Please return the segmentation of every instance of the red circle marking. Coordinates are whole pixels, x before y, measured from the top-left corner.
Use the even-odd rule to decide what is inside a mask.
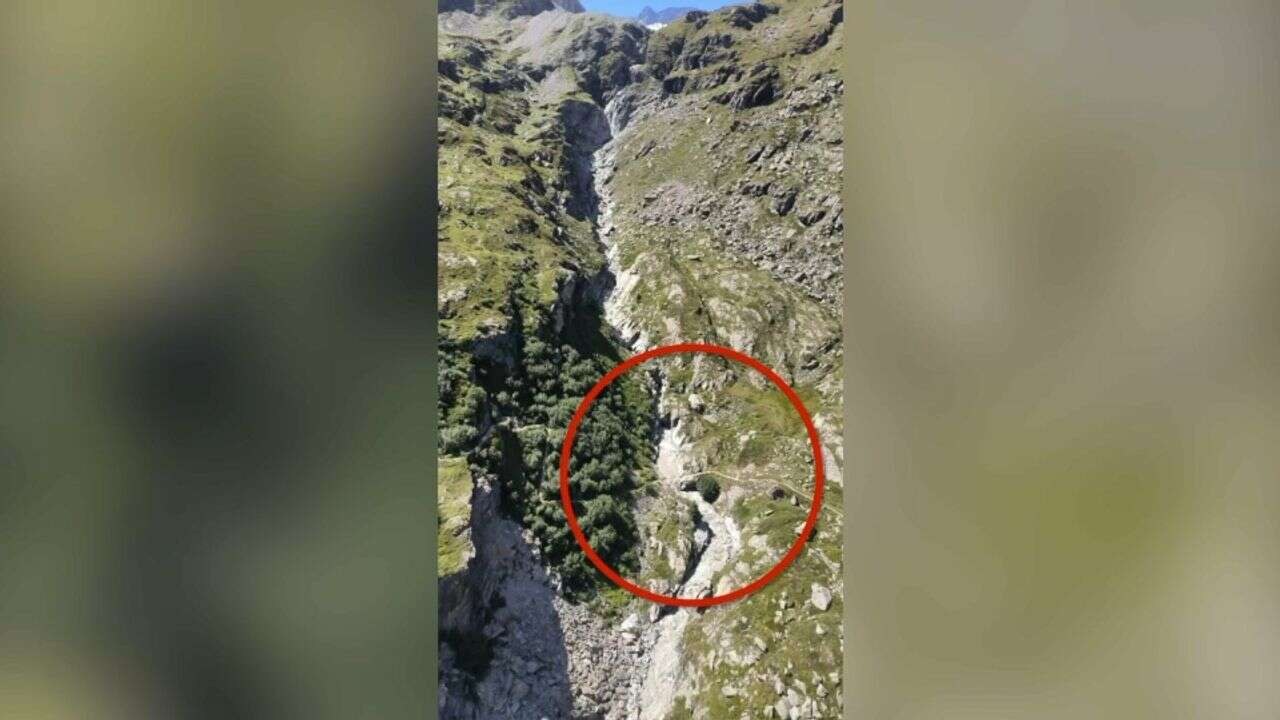
[[[569,424],[561,450],[560,477],[561,500],[569,526],[578,544],[596,568],[614,583],[635,595],[657,603],[677,606],[708,607],[740,599],[760,589],[780,575],[799,555],[812,532],[820,512],[825,481],[821,444],[814,424],[798,395],[777,373],[751,356],[723,346],[700,343],[683,343],[654,348],[634,356],[617,365],[591,388],[579,405]],[[747,585],[727,593],[704,598],[682,598],[660,594],[639,586],[622,577],[596,553],[583,533],[573,508],[569,480],[569,464],[572,446],[579,426],[589,408],[605,388],[625,372],[651,359],[672,354],[698,352],[719,355],[746,364],[763,375],[782,391],[799,414],[807,431],[814,458],[815,476],[815,491],[807,519],[797,539],[779,562],[758,579]]]

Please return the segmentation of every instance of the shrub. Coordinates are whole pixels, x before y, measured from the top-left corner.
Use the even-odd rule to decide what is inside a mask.
[[[465,452],[476,473],[496,477],[502,482],[502,510],[534,532],[546,563],[560,575],[566,596],[589,597],[603,578],[579,551],[565,521],[559,494],[560,451],[566,428],[583,395],[616,363],[614,349],[600,330],[598,313],[582,312],[568,319],[561,330],[548,322],[520,337],[519,361],[511,372],[494,373],[487,393],[462,371],[471,365],[459,361],[442,390],[448,390],[448,400],[442,404],[441,445],[444,452]],[[637,570],[639,535],[632,509],[636,495],[650,478],[639,471],[653,463],[653,448],[649,438],[654,406],[641,379],[623,376],[602,393],[579,428],[571,459],[573,495],[582,529],[604,561],[623,571]],[[495,427],[481,446],[478,427]]]
[[[474,441],[478,433],[475,427],[464,424],[445,428],[440,432],[441,450],[445,453],[452,453],[464,450]]]
[[[709,503],[714,503],[719,496],[720,492],[720,488],[718,482],[711,476],[704,475],[698,479],[696,487],[703,500]]]

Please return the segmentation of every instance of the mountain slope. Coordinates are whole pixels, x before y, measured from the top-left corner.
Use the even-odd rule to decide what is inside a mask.
[[[652,8],[646,5],[637,16],[637,20],[643,24],[648,25],[656,23],[669,23],[682,18],[689,12],[697,11],[697,8],[689,7],[669,7],[656,11]]]
[[[840,623],[840,313],[841,269],[840,5],[809,0],[782,5],[752,5],[695,13],[656,32],[607,16],[548,10],[527,16],[493,8],[442,14],[440,158],[441,451],[452,468],[465,463],[473,480],[467,562],[442,580],[442,709],[445,717],[738,717],[764,712],[833,718],[839,714]],[[804,553],[779,579],[748,599],[699,612],[654,606],[614,588],[589,566],[568,535],[558,500],[556,465],[567,419],[589,385],[622,357],[647,347],[678,341],[710,341],[750,353],[778,371],[799,392],[822,433],[827,506]],[[743,585],[766,571],[794,540],[813,494],[813,461],[798,420],[781,394],[745,368],[686,355],[654,362],[617,380],[584,422],[571,465],[575,508],[595,549],[615,568],[658,592],[705,596]]]

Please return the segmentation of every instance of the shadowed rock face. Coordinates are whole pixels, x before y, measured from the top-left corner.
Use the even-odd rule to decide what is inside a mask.
[[[476,554],[463,572],[441,579],[440,592],[441,673],[440,716],[444,718],[568,717],[572,706],[565,639],[555,605],[555,591],[542,565],[516,523],[499,515],[497,493],[492,488],[479,486],[473,497],[471,536]]]
[[[561,107],[561,116],[567,135],[570,139],[568,156],[569,178],[571,195],[566,205],[570,214],[579,219],[594,218],[598,211],[599,199],[595,192],[592,162],[594,153],[610,138],[608,122],[602,109],[595,104],[583,102],[568,102]]]
[[[739,111],[766,105],[774,101],[780,92],[780,83],[777,71],[764,65],[756,67],[739,88],[715,96],[716,101],[726,104],[733,109]]]

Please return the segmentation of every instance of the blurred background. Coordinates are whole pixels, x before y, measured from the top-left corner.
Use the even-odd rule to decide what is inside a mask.
[[[0,485],[0,718],[423,718],[434,705],[434,496],[431,481],[434,423],[432,7],[428,3],[127,1],[17,0],[0,4]]]
[[[847,393],[846,709],[859,718],[1280,718],[1280,196],[1280,6],[1273,2],[1010,0],[971,3],[897,0],[852,3],[848,106]]]

